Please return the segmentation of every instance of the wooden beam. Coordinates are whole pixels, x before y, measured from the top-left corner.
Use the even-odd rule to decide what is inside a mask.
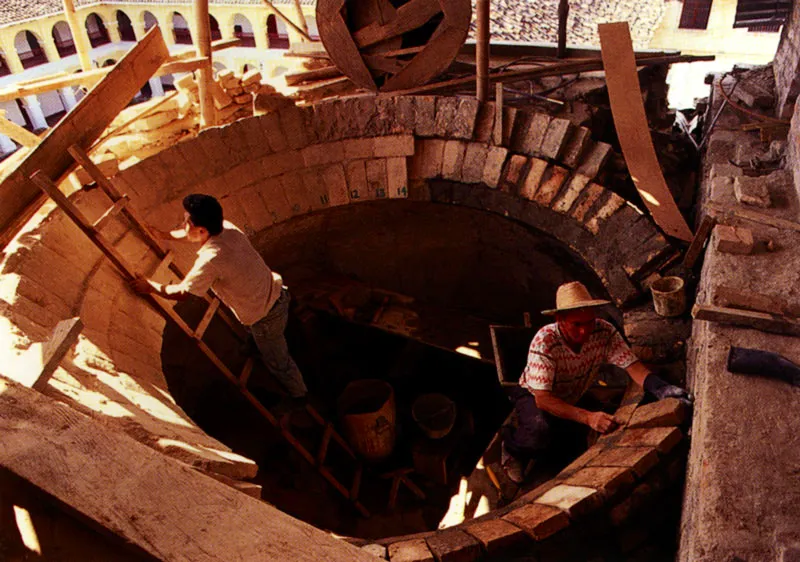
[[[6,110],[0,110],[0,134],[4,134],[21,145],[23,146],[30,147],[36,146],[42,140],[39,136],[32,132],[11,121],[5,117]]]
[[[270,0],[262,0],[262,1],[268,9],[270,11],[278,17],[282,19],[283,21],[303,38],[308,42],[312,42],[312,40],[308,33],[302,29],[293,21],[284,14],[276,7],[272,3]]]
[[[89,152],[95,152],[107,139],[120,133],[133,123],[156,112],[157,109],[171,100],[178,95],[178,91],[173,91],[155,104],[151,105],[138,113],[133,117],[121,125],[111,131],[94,143]]]
[[[197,32],[196,45],[198,56],[206,60],[207,64],[198,70],[197,79],[200,110],[200,129],[216,125],[216,111],[211,90],[213,80],[210,22],[208,0],[194,0],[193,7],[195,22],[195,28]]]
[[[64,13],[74,42],[81,66],[82,70],[86,72],[92,69],[92,62],[89,54],[91,49],[84,27],[79,20],[76,13],[73,0],[63,0]]]
[[[118,542],[132,545],[155,559],[164,561],[271,560],[290,562],[374,562],[374,556],[217,481],[123,434],[44,395],[13,382],[0,380],[0,467],[20,477],[93,526]]]
[[[641,94],[637,66],[628,24],[624,22],[598,25],[603,63],[611,108],[615,126],[630,176],[655,222],[668,235],[686,241],[692,240],[692,232],[679,210],[664,178],[653,144]]]
[[[13,236],[17,228],[30,218],[43,200],[43,193],[28,180],[35,171],[40,170],[59,184],[76,166],[66,149],[75,144],[86,149],[97,139],[116,116],[130,101],[170,55],[161,35],[160,29],[156,26],[124,56],[113,68],[43,139],[0,183],[0,248],[4,247]]]
[[[480,102],[484,102],[488,101],[489,91],[489,62],[490,56],[489,52],[490,46],[490,0],[477,0],[476,8],[477,14],[476,57],[476,97]]]
[[[729,209],[714,203],[709,203],[706,208],[716,216],[733,217],[758,224],[786,230],[800,231],[800,223],[789,220],[771,216],[760,212],[742,208]]]
[[[83,324],[80,318],[76,317],[58,323],[49,339],[44,342],[37,342],[31,345],[20,358],[18,364],[14,366],[13,372],[5,372],[5,375],[26,387],[42,391],[70,348],[75,344],[83,328]]]
[[[566,57],[567,25],[569,10],[569,0],[560,0],[558,8],[558,26],[557,49],[557,58],[561,59]]]
[[[685,254],[682,266],[687,269],[691,270],[694,266],[701,253],[710,234],[713,228],[716,223],[716,219],[710,215],[706,215],[703,219],[694,236]]]
[[[754,329],[765,332],[796,336],[800,336],[800,322],[796,319],[762,312],[717,306],[696,304],[692,310],[692,316],[696,319]]]

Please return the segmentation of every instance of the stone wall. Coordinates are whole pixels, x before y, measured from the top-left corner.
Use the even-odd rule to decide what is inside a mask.
[[[795,102],[800,91],[800,4],[794,3],[792,11],[783,28],[778,49],[775,55],[773,68],[775,76],[777,95],[776,113],[779,117],[788,119],[792,115]]]

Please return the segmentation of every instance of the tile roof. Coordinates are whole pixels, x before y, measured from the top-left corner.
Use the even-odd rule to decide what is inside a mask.
[[[599,39],[597,33],[597,24],[604,22],[629,21],[635,49],[648,47],[654,33],[666,10],[666,0],[570,0],[568,22],[567,43],[571,45],[584,45],[599,46]],[[491,39],[527,42],[543,42],[556,43],[557,37],[559,0],[491,0]],[[475,0],[473,0],[473,21],[475,16]]]

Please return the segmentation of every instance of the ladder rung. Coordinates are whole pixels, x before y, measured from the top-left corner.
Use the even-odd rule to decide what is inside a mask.
[[[161,279],[163,275],[167,272],[174,258],[174,252],[171,250],[169,250],[153,271],[150,277],[157,280]]]
[[[317,454],[317,465],[323,465],[327,454],[328,446],[330,442],[331,436],[333,432],[333,427],[332,423],[328,422],[324,430],[321,442],[320,447]]]
[[[205,313],[193,335],[198,340],[202,338],[217,310],[220,304],[219,298],[215,298],[207,309]]]
[[[92,225],[95,230],[99,230],[105,226],[109,220],[115,217],[122,209],[126,207],[129,202],[128,196],[124,196],[119,199],[98,219]]]
[[[239,383],[241,387],[246,387],[248,381],[253,369],[254,361],[252,357],[248,357],[243,368],[239,378]]]

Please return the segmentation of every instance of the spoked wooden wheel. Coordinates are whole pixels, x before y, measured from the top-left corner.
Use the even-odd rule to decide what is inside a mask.
[[[371,90],[390,91],[405,89],[424,84],[447,68],[455,58],[468,33],[471,17],[471,1],[466,0],[317,0],[317,21],[321,39],[331,59],[338,69],[360,87]]]

